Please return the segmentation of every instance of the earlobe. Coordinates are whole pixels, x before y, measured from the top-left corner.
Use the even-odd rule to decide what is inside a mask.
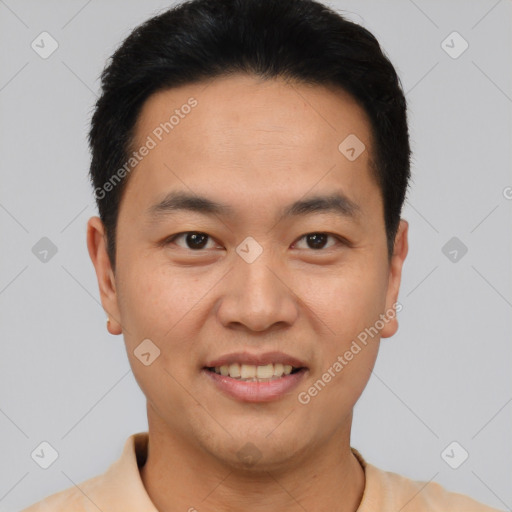
[[[398,330],[397,310],[402,309],[396,307],[398,300],[403,264],[408,253],[408,230],[409,224],[405,219],[401,219],[395,238],[394,249],[389,268],[389,274],[388,287],[386,299],[386,311],[384,313],[389,320],[385,325],[381,332],[381,338],[387,338],[393,336]]]
[[[96,273],[102,305],[108,317],[107,328],[111,334],[115,335],[122,334],[115,282],[115,278],[107,252],[107,240],[104,226],[100,218],[96,216],[90,218],[87,224],[87,243],[88,251]]]

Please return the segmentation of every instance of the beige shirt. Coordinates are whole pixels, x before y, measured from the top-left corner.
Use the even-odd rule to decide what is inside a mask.
[[[147,454],[148,432],[140,432],[130,436],[126,441],[121,457],[108,468],[105,473],[87,480],[75,486],[52,495],[23,510],[22,512],[104,512],[158,512],[146,491],[140,476],[139,467],[145,463]],[[414,481],[395,473],[384,471],[366,462],[358,451],[352,447],[353,452],[364,468],[366,481],[363,497],[357,512],[423,512],[427,511],[450,512],[494,512],[498,510],[482,504],[464,495],[447,491],[439,483]]]

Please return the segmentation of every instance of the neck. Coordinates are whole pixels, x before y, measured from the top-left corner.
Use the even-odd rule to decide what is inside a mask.
[[[159,511],[172,512],[176,511],[227,512],[235,509],[250,512],[270,511],[295,512],[300,507],[304,510],[314,510],[320,512],[355,512],[360,504],[365,486],[364,470],[350,448],[350,425],[352,418],[351,414],[348,427],[332,436],[329,442],[318,446],[299,460],[289,460],[278,468],[257,471],[255,466],[244,471],[230,466],[180,437],[176,437],[167,429],[149,426],[148,456],[145,464],[140,470],[142,480],[148,494]]]

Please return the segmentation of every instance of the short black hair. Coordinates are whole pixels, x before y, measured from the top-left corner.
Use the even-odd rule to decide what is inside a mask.
[[[149,19],[134,29],[110,58],[101,75],[101,93],[94,108],[88,140],[92,155],[90,174],[101,219],[105,227],[108,254],[113,270],[116,262],[116,226],[120,204],[127,180],[126,165],[130,158],[138,115],[149,96],[159,91],[183,85],[197,83],[242,72],[266,79],[281,78],[299,83],[332,86],[349,93],[365,111],[371,122],[371,140],[370,163],[371,171],[382,193],[388,253],[391,257],[410,176],[410,152],[406,101],[398,75],[376,39],[367,29],[344,18],[341,14],[314,0],[190,0],[179,4]]]

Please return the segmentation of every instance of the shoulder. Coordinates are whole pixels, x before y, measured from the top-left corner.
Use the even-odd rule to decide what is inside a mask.
[[[403,512],[416,511],[435,511],[444,512],[448,510],[451,512],[497,512],[497,509],[488,506],[466,495],[450,491],[438,483],[431,481],[416,481],[392,472],[386,472],[379,470],[383,475],[382,477],[392,496]]]
[[[37,502],[22,510],[21,512],[80,512],[99,511],[92,498],[93,490],[101,484],[102,476],[96,476],[77,485],[48,496],[42,500]]]
[[[372,512],[376,510],[383,512],[400,510],[402,512],[457,512],[500,512],[499,510],[479,502],[468,496],[448,490],[437,482],[413,480],[397,473],[383,470],[365,461],[357,450],[352,450],[363,465],[365,471],[366,483],[363,497],[357,512]]]
[[[109,512],[157,512],[147,494],[139,472],[139,465],[147,455],[148,432],[140,432],[129,436],[126,440],[120,457],[111,464],[104,473],[90,478],[54,494],[52,494],[28,507],[20,512],[96,512],[100,511]]]

